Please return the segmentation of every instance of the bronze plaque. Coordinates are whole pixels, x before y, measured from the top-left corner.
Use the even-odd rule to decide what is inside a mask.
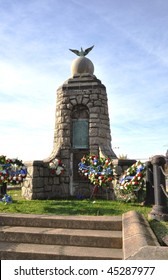
[[[72,147],[76,149],[87,149],[89,144],[89,127],[88,120],[82,119],[78,119],[80,120],[73,120],[73,132],[72,143]]]

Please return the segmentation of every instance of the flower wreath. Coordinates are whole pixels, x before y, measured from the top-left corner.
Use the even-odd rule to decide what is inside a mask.
[[[51,171],[51,174],[54,175],[54,174],[59,175],[63,174],[65,170],[65,166],[62,162],[62,161],[56,158],[54,159],[50,162],[49,163],[49,167]]]
[[[144,182],[145,168],[145,164],[139,161],[138,161],[134,164],[129,168],[128,168],[123,176],[120,180],[120,189],[121,189],[127,193],[128,192],[132,192],[139,191],[142,186]]]
[[[93,185],[98,186],[107,187],[112,180],[113,180],[114,176],[115,173],[113,164],[111,159],[107,158],[103,158],[96,155],[87,155],[82,158],[81,161],[78,165],[79,174],[90,180],[90,181]]]
[[[0,185],[4,183],[15,185],[22,183],[25,178],[26,178],[27,174],[27,169],[25,165],[23,164],[21,160],[15,159],[10,159],[5,157],[7,156],[0,156]]]

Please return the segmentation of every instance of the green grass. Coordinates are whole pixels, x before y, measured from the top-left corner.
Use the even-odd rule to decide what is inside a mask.
[[[165,245],[162,239],[167,235],[168,235],[168,222],[159,222],[155,220],[151,220],[150,222],[149,220],[149,223],[154,232],[157,237],[159,242],[161,245]]]
[[[100,200],[96,199],[95,201],[87,199],[83,200],[33,200],[27,201],[22,198],[20,190],[12,190],[7,193],[12,196],[13,200],[13,204],[8,204],[0,203],[0,212],[21,213],[38,214],[61,215],[121,215],[126,212],[132,210],[138,211],[146,216],[151,211],[151,207],[143,207],[139,205],[141,204],[135,203],[127,203],[116,201],[104,200]]]
[[[103,200],[96,199],[95,201],[87,199],[85,200],[32,200],[28,201],[23,199],[21,196],[21,190],[11,190],[7,193],[13,197],[13,203],[9,204],[0,203],[0,212],[11,213],[19,213],[36,214],[59,215],[95,215],[93,216],[100,215],[120,215],[131,210],[134,210],[142,214],[148,219],[148,213],[151,211],[152,207],[142,206],[138,203],[126,203],[117,201]],[[154,220],[149,221],[151,227],[155,233],[160,243],[162,244],[162,238],[168,234],[168,222],[158,222]]]

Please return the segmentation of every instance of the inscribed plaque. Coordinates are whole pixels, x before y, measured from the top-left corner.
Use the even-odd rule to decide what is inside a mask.
[[[89,133],[88,120],[84,119],[79,119],[81,120],[73,120],[73,133],[72,142],[73,148],[79,149],[82,148],[88,148],[88,135]]]

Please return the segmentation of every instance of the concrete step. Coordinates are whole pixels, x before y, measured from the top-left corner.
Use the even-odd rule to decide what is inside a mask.
[[[3,260],[120,260],[123,258],[123,254],[122,249],[103,248],[89,247],[70,246],[50,245],[35,244],[8,242],[0,242],[0,259]]]
[[[0,213],[0,226],[6,226],[4,225],[13,226],[19,226],[36,227],[59,228],[83,229],[109,230],[118,231],[122,230],[122,220],[121,216],[60,216],[39,215],[25,214],[14,214]]]
[[[0,226],[0,241],[16,242],[18,241],[22,243],[48,244],[60,245],[81,246],[97,247],[108,248],[122,248],[122,235],[121,231],[94,230],[82,229],[53,228],[31,227],[22,227]]]
[[[12,260],[20,259],[35,259],[39,260],[46,259],[52,260],[53,259],[123,259],[122,244],[122,217],[116,216],[108,217],[110,216],[57,216],[41,215],[19,214],[0,214],[0,259],[14,259]]]

